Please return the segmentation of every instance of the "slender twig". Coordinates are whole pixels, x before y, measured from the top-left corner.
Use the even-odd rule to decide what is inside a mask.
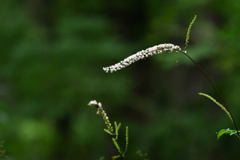
[[[239,134],[238,129],[236,123],[232,114],[229,108],[222,97],[220,93],[213,83],[207,75],[203,70],[198,64],[198,63],[193,60],[186,52],[187,51],[178,51],[182,53],[190,59],[201,71],[211,84],[219,96],[222,101],[224,105],[227,109],[231,116],[236,130],[238,135],[240,136],[240,132]]]

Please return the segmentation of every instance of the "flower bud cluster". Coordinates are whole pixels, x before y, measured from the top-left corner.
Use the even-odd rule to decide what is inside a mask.
[[[88,103],[89,106],[93,106],[94,108],[94,105],[97,109],[97,113],[95,113],[102,116],[105,123],[107,127],[108,131],[113,132],[113,128],[111,122],[110,124],[109,118],[103,108],[101,102],[98,103],[96,100],[93,100]]]
[[[176,52],[181,50],[181,48],[179,46],[171,44],[159,44],[161,45],[156,45],[152,47],[146,49],[138,52],[137,53],[126,58],[122,61],[114,65],[112,65],[108,67],[103,67],[103,70],[108,73],[110,70],[110,74],[111,73],[115,71],[120,70],[133,63],[137,61],[148,57],[149,56],[155,55],[157,54],[161,54],[163,53],[176,51]]]

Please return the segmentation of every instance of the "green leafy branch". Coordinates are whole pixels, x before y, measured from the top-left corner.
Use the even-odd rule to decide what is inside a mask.
[[[121,155],[113,156],[112,159],[114,160],[118,158],[123,157],[125,158],[125,154],[127,150],[128,146],[128,126],[126,126],[126,136],[125,134],[126,138],[126,144],[124,152],[123,153],[119,146],[117,142],[118,134],[118,130],[120,129],[121,123],[118,124],[118,126],[116,122],[114,122],[115,126],[115,132],[116,138],[112,138],[113,143],[117,149],[120,154]]]
[[[112,136],[112,141],[117,150],[118,150],[119,153],[120,154],[112,157],[113,160],[117,159],[121,157],[124,157],[125,159],[125,154],[127,150],[128,146],[128,126],[126,126],[126,135],[125,133],[126,141],[125,149],[123,152],[118,144],[117,139],[118,141],[119,130],[121,126],[121,123],[117,124],[117,122],[114,122],[114,130],[108,116],[107,115],[103,108],[101,103],[99,101],[99,103],[95,100],[91,101],[90,101],[88,105],[91,106],[96,107],[97,109],[97,114],[102,116],[105,122],[107,129],[104,129],[105,132]],[[104,160],[104,157],[99,158],[102,160]]]

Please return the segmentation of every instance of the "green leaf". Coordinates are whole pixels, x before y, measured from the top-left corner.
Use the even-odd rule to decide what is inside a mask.
[[[119,153],[122,153],[119,146],[117,142],[113,137],[112,139],[113,143],[117,149]]]
[[[119,130],[116,120],[114,123],[115,127],[115,132],[117,138],[118,136],[118,130]]]
[[[113,135],[109,130],[105,129],[104,130],[105,132],[111,135]]]
[[[118,127],[118,131],[120,129],[121,125],[121,123],[119,123],[117,129]]]
[[[121,155],[116,155],[118,156],[113,156],[112,159],[113,160],[117,159],[121,157]]]
[[[128,130],[128,126],[126,126],[126,143],[125,150],[123,154],[124,156],[126,152],[128,147],[129,137]]]
[[[229,134],[231,136],[232,135],[236,135],[240,140],[240,138],[237,134],[237,131],[235,130],[230,130],[229,128],[227,129],[223,129],[218,132],[217,137],[217,141],[222,135],[227,134]],[[240,132],[239,130],[238,132]]]

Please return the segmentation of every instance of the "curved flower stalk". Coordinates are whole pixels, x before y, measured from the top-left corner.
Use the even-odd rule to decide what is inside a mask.
[[[125,149],[123,152],[118,144],[117,139],[118,141],[119,130],[121,126],[121,123],[117,124],[117,122],[114,122],[114,130],[111,123],[110,122],[109,118],[106,113],[102,106],[101,102],[97,102],[96,100],[93,100],[88,103],[89,106],[96,107],[97,109],[97,114],[102,116],[105,123],[107,127],[107,129],[104,129],[105,132],[112,136],[112,141],[114,145],[118,151],[120,155],[114,156],[113,155],[112,160],[113,160],[117,159],[121,157],[125,158],[125,154],[127,150],[128,146],[128,126],[126,126],[126,132],[125,137],[126,135],[126,142]],[[102,159],[104,158],[99,158]]]
[[[94,108],[94,105],[97,109],[97,113],[95,114],[101,115],[103,117],[103,121],[104,120],[107,127],[108,128],[104,130],[111,135],[112,135],[113,129],[112,125],[109,120],[109,118],[106,113],[102,107],[102,105],[100,101],[99,103],[95,100],[93,100],[88,103],[89,106],[93,106]]]
[[[153,55],[171,52],[176,51],[176,52],[181,51],[181,48],[179,46],[172,44],[159,44],[161,45],[156,45],[152,47],[146,49],[138,52],[137,53],[130,56],[126,58],[122,61],[119,62],[114,65],[112,65],[108,67],[103,67],[103,70],[107,72],[107,74],[110,70],[110,74],[111,73],[115,71],[120,70],[133,63],[137,61],[148,57]]]

